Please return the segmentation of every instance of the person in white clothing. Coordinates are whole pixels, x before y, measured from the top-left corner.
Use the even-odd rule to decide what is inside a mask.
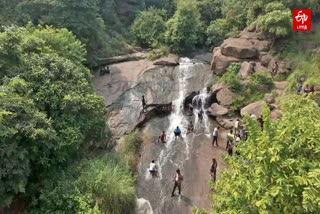
[[[213,133],[213,139],[212,143],[213,147],[215,142],[217,145],[218,146],[219,146],[218,143],[218,131],[220,127],[215,127]]]
[[[152,160],[151,164],[150,162],[149,172],[153,175],[157,172],[157,169],[155,168],[157,168],[154,160]]]

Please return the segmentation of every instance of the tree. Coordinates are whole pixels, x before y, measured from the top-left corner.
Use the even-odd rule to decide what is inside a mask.
[[[195,5],[191,2],[179,2],[178,8],[173,17],[167,23],[167,27],[168,29],[165,36],[167,43],[171,46],[174,51],[178,52],[182,52],[188,48],[192,48],[202,40],[201,36],[203,31],[202,31],[200,19],[200,15]]]
[[[220,0],[199,0],[201,1],[197,1],[197,7],[199,11],[201,16],[201,20],[205,26],[209,26],[211,22],[217,19],[222,18],[222,13],[221,9],[222,5],[222,1]]]
[[[265,7],[264,14],[261,14],[258,18],[253,24],[257,24],[260,28],[263,31],[268,32],[275,36],[287,36],[291,28],[292,19],[292,15],[290,10],[284,6],[281,2],[273,2],[268,4]]]
[[[227,38],[227,34],[229,33],[229,27],[226,19],[217,19],[213,21],[207,29],[206,32],[207,38],[206,45],[215,47],[220,45],[223,41],[223,40]]]
[[[160,44],[164,42],[164,34],[166,30],[166,26],[165,22],[166,16],[167,16],[165,11],[157,9],[151,8],[147,11],[145,11],[141,12],[135,20],[132,26],[132,31],[138,43],[143,46],[148,47],[156,47],[160,45]]]
[[[313,100],[299,96],[292,96],[282,101],[283,118],[278,121],[271,121],[269,108],[265,105],[263,109],[264,130],[260,130],[258,122],[249,118],[249,116],[245,116],[245,125],[249,133],[249,137],[247,141],[241,141],[236,150],[241,154],[239,156],[226,157],[231,170],[223,172],[218,182],[214,187],[217,193],[213,196],[214,202],[213,207],[214,213],[308,213],[320,213],[320,184],[319,177],[320,153],[320,110]]]

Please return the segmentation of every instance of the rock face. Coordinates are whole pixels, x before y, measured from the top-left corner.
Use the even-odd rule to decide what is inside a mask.
[[[266,55],[262,55],[260,58],[260,61],[262,66],[266,66],[267,67],[272,59],[273,57],[271,55],[267,54]]]
[[[227,114],[228,113],[228,109],[224,107],[219,105],[220,104],[215,103],[214,104],[213,103],[209,109],[208,108],[208,113],[212,116],[222,116]]]
[[[231,118],[217,117],[216,120],[219,125],[226,129],[233,129],[235,122],[237,118]]]
[[[137,198],[137,203],[136,212],[134,213],[139,214],[153,214],[153,212],[150,202],[142,198],[138,199]]]
[[[262,41],[258,40],[253,40],[253,45],[256,50],[260,52],[267,51],[271,50],[270,49],[270,42],[265,40]]]
[[[277,109],[275,109],[275,110],[271,112],[271,116],[272,120],[277,120],[281,118],[282,117],[282,113],[281,110]]]
[[[223,75],[226,71],[227,68],[231,63],[236,62],[240,62],[243,60],[230,56],[226,56],[221,53],[221,49],[220,48],[216,48],[214,53],[213,58],[211,65],[211,69],[213,70],[215,74],[219,75]]]
[[[249,40],[240,38],[232,38],[225,40],[221,46],[221,53],[226,56],[229,56],[234,57],[240,59],[254,58],[254,57],[258,56],[258,54],[257,50],[254,46]]]
[[[270,104],[274,102],[274,95],[270,93],[266,94],[265,94],[264,98],[267,103]]]
[[[155,63],[152,64],[156,65],[169,66],[175,66],[179,65],[179,60],[177,56],[175,55],[171,55],[171,54],[167,57],[163,57],[153,62]]]
[[[260,117],[262,114],[263,101],[260,101],[250,104],[247,106],[241,109],[241,116],[244,116],[246,114],[251,115],[249,114],[254,114],[255,116]]]
[[[227,107],[231,105],[234,97],[235,97],[235,94],[228,89],[227,88],[223,88],[219,90],[216,97],[217,97],[217,102],[218,100],[219,104],[225,107]]]
[[[244,80],[248,78],[248,77],[252,72],[252,64],[246,61],[242,63],[241,66],[239,73],[240,73],[242,80]]]

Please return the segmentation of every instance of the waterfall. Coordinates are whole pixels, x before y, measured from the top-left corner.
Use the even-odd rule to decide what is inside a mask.
[[[198,127],[203,127],[206,135],[210,137],[210,133],[209,118],[206,111],[209,106],[208,107],[209,103],[210,93],[208,93],[207,89],[203,89],[200,93],[193,98],[192,103],[193,107],[193,111],[195,118],[195,126]],[[202,117],[202,122],[199,117],[199,112],[201,111],[203,112]]]

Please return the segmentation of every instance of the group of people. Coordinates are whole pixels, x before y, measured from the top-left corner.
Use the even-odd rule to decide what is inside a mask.
[[[309,87],[308,83],[304,88],[303,87],[303,82],[301,79],[298,85],[298,87],[297,94],[301,94],[302,90],[302,87],[303,89],[303,93],[306,95],[312,93],[314,93],[315,90],[313,85]]]

